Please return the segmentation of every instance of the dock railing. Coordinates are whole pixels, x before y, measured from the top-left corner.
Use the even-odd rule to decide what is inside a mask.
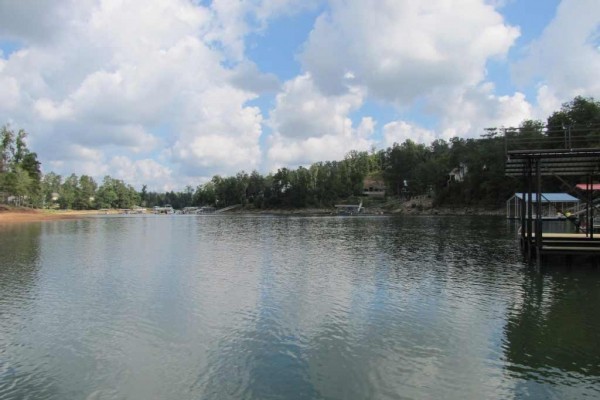
[[[587,125],[573,125],[558,127],[545,127],[536,131],[524,128],[501,128],[505,141],[505,151],[507,155],[514,150],[520,151],[527,150],[563,150],[600,148],[600,124],[589,124]]]

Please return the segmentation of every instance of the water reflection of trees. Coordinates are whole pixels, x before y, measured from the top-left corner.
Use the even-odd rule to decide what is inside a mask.
[[[0,398],[22,398],[27,393],[32,393],[46,384],[43,379],[29,380],[22,378],[28,373],[19,366],[18,355],[10,350],[19,349],[22,345],[16,347],[15,343],[22,343],[21,339],[23,332],[24,322],[34,300],[39,271],[39,248],[41,229],[41,224],[24,224],[18,225],[0,226]]]
[[[0,300],[8,298],[23,290],[28,291],[36,279],[38,269],[39,247],[39,242],[41,230],[41,224],[24,224],[18,225],[0,226]]]
[[[508,372],[514,376],[536,381],[558,382],[562,380],[567,380],[575,374],[581,377],[590,377],[597,380],[600,375],[600,311],[597,306],[600,302],[600,277],[597,270],[573,270],[553,269],[542,274],[530,273],[525,276],[521,297],[510,312],[505,330],[505,354]]]

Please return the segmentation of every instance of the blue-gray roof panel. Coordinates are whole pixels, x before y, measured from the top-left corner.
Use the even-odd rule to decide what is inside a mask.
[[[552,203],[559,202],[579,202],[580,200],[566,193],[542,193],[541,196],[542,202],[548,202]],[[515,196],[520,199],[522,199],[524,194],[522,193],[516,193]],[[532,197],[532,201],[537,201],[537,194],[533,192]],[[526,202],[528,199],[527,193],[525,194]]]

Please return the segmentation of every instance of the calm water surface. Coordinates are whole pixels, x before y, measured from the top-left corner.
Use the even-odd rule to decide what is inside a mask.
[[[515,249],[515,226],[503,220],[477,217],[325,218],[232,216],[122,216],[0,227],[0,399],[394,399],[417,398],[477,399],[484,398],[600,398],[600,270],[591,268],[545,268],[540,274],[523,264]]]

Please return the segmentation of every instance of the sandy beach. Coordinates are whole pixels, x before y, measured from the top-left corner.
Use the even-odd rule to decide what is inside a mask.
[[[81,218],[87,215],[91,215],[99,213],[95,210],[89,211],[60,210],[62,211],[41,210],[22,208],[17,208],[2,206],[0,204],[0,224],[9,224],[29,222],[34,222]]]

